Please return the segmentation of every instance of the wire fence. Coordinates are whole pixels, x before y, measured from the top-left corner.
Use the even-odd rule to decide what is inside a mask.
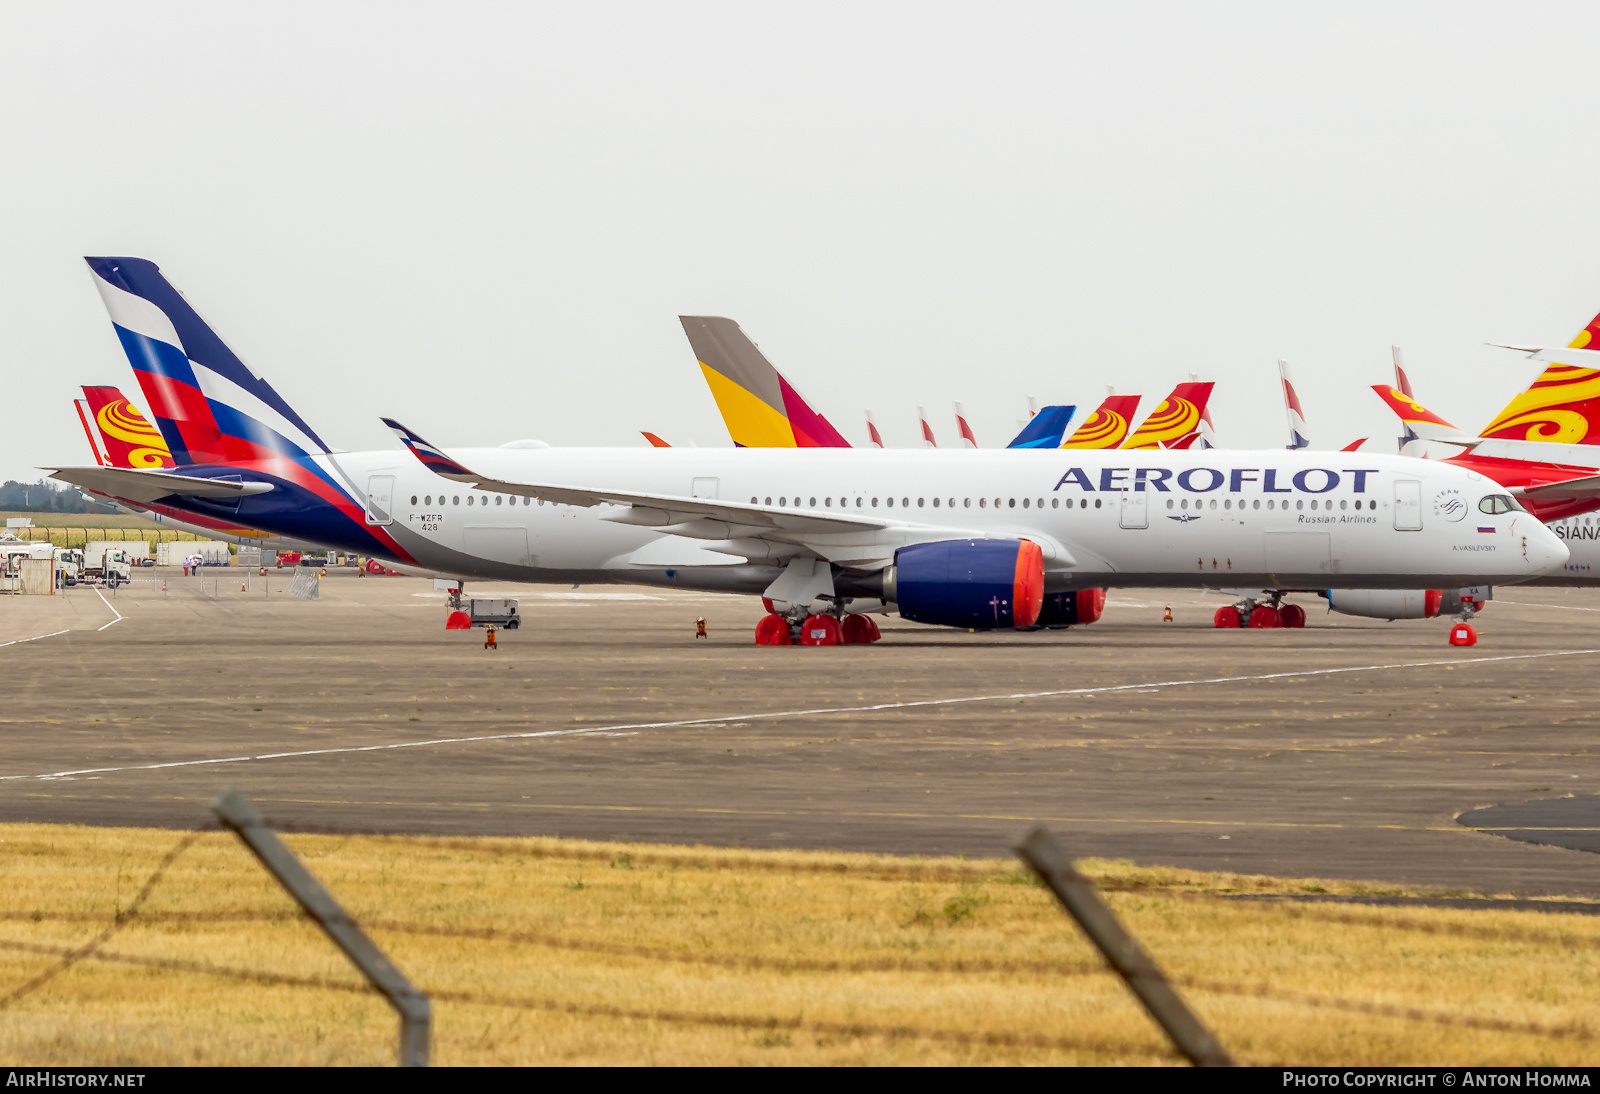
[[[52,963],[0,997],[0,1012],[12,1007],[82,962],[97,962],[266,985],[381,996],[373,983],[335,977],[289,973],[109,950],[106,944],[129,926],[313,922],[306,909],[251,909],[210,912],[148,912],[144,907],[174,864],[216,825],[184,834],[149,875],[128,907],[116,914],[0,911],[0,922],[80,924],[99,928],[88,940],[74,945],[0,939],[0,951],[53,958]],[[1114,972],[1114,961],[897,958],[827,959],[684,950],[485,925],[451,926],[392,919],[369,919],[360,926],[375,933],[540,948],[659,963],[742,971],[831,974],[895,973],[933,976],[1082,977]],[[1113,1057],[1194,1057],[1179,1048],[1161,1044],[1007,1031],[960,1029],[888,1023],[828,1021],[790,1015],[628,1007],[543,996],[514,995],[422,985],[426,997],[437,1002],[568,1015],[754,1031],[811,1033],[834,1037],[908,1039],[963,1046],[1063,1051]],[[740,855],[633,852],[567,846],[424,837],[300,827],[297,831],[347,838],[376,838],[434,849],[677,869],[762,871],[799,875],[831,875],[882,881],[1015,882],[1018,871],[978,863],[969,868],[938,865],[794,861]],[[1584,1023],[1552,1024],[1291,990],[1268,984],[1236,982],[1156,970],[1150,970],[1163,981],[1199,994],[1270,1001],[1300,1008],[1566,1042],[1594,1043],[1600,1035]],[[1491,941],[1506,941],[1506,931],[1475,925],[1335,907],[1281,903],[1244,904],[1226,896],[1138,885],[1126,891],[1281,917]],[[1556,931],[1517,930],[1516,941],[1522,945],[1600,949],[1600,937]]]

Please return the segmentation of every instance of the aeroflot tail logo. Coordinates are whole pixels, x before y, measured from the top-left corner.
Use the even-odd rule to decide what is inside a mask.
[[[1097,481],[1080,466],[1067,470],[1053,490],[1072,485],[1086,492],[1172,492],[1173,488],[1192,493],[1207,493],[1225,488],[1230,493],[1246,492],[1247,485],[1251,491],[1267,494],[1297,492],[1315,494],[1327,493],[1339,487],[1347,475],[1354,493],[1366,493],[1369,475],[1378,474],[1377,469],[1334,469],[1313,468],[1287,473],[1271,468],[1234,468],[1226,471],[1208,467],[1190,468],[1176,472],[1169,468],[1108,467],[1099,469]]]

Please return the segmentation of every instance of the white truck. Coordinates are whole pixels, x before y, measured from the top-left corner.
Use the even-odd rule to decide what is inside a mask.
[[[83,575],[84,565],[84,554],[81,549],[63,548],[55,548],[53,553],[55,561],[55,579],[58,587],[74,587]]]
[[[84,565],[80,575],[85,579],[103,581],[112,588],[131,580],[132,566],[128,553],[129,543],[114,541],[90,541],[84,551]],[[148,555],[148,545],[140,541],[137,546],[144,548],[140,555]]]

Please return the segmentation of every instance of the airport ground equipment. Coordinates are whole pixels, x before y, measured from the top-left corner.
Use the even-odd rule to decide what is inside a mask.
[[[515,599],[487,598],[467,599],[463,605],[473,627],[495,626],[515,631],[520,625],[519,602]]]
[[[85,564],[82,571],[82,577],[91,581],[101,581],[112,588],[132,580],[132,564],[120,543],[104,541],[91,541],[84,553]]]
[[[399,1014],[399,1066],[429,1066],[431,1005],[426,995],[413,985],[364,932],[339,903],[267,825],[255,808],[235,790],[229,790],[211,803],[220,820],[240,838],[264,866]]]
[[[1195,1066],[1234,1066],[1234,1061],[1173,988],[1164,973],[1100,897],[1091,881],[1078,872],[1064,849],[1043,828],[1033,829],[1015,849],[1047,886],[1178,1049]]]

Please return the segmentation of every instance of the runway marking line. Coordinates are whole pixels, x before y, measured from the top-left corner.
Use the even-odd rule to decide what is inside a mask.
[[[1472,834],[1505,831],[1598,831],[1592,828],[1482,828],[1460,825],[1351,824],[1332,822],[1249,821],[1164,818],[1095,817],[959,813],[951,814],[903,811],[868,811],[820,812],[805,810],[777,810],[572,803],[367,801],[332,799],[292,799],[260,797],[251,799],[258,803],[331,806],[472,809],[512,809],[587,812],[655,813],[779,817],[840,817],[933,820],[990,820],[1027,823],[1208,826],[1237,829],[1260,828],[1350,830],[1383,830]],[[80,799],[85,795],[26,794],[29,798]],[[94,795],[95,800],[121,800],[116,795]],[[353,834],[384,835],[378,832]]]
[[[0,781],[67,778],[75,776],[341,754],[348,754],[495,741],[587,736],[622,731],[681,728],[794,717],[819,716],[923,708],[968,703],[1104,694],[1181,687],[1307,678],[1350,673],[1490,663],[1600,654],[1600,648],[1538,653],[1303,670],[1246,676],[1217,677],[1027,692],[954,697],[842,707],[822,708],[707,717],[668,721],[434,739],[362,746],[351,746],[171,762],[69,770],[36,774],[0,775]]]
[[[112,612],[115,618],[97,629],[97,631],[102,631],[120,621],[124,618],[110,602],[104,597],[102,592],[97,588],[93,589],[108,609]]]
[[[68,629],[64,629],[56,632],[0,643],[0,647],[4,647],[12,645],[36,641],[46,638],[68,633]]]

